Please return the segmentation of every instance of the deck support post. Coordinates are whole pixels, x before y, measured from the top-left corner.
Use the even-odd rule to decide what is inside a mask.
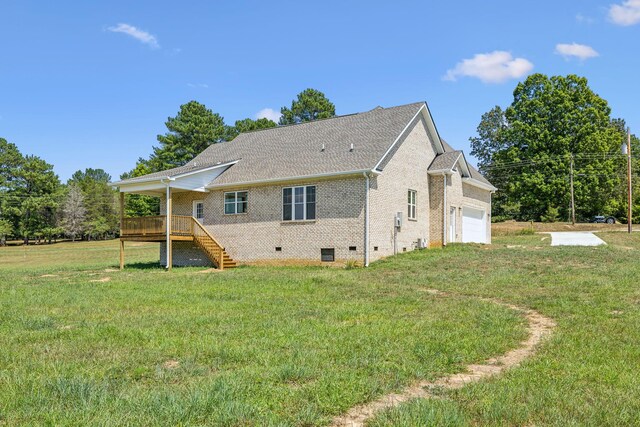
[[[120,242],[120,270],[123,270],[124,266],[124,239],[123,241],[121,237]]]
[[[172,268],[172,250],[171,233],[172,211],[172,192],[169,183],[167,183],[166,194],[166,267],[169,272]]]
[[[119,197],[120,219],[120,270],[123,270],[124,266],[124,241],[122,235],[124,227],[125,207],[125,194],[122,192],[120,192]]]

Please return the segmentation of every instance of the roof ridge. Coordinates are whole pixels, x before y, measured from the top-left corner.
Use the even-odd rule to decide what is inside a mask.
[[[412,105],[424,104],[424,100],[415,102],[388,107],[382,107],[378,105],[373,109],[365,111],[339,115],[323,118],[297,123],[293,123],[282,125],[277,124],[277,126],[268,128],[249,130],[251,131],[241,132],[236,138],[241,135],[246,134],[285,128],[290,127],[304,125],[309,125],[314,123],[327,121],[329,120],[343,118],[351,116],[366,114],[392,109],[404,107]],[[231,142],[229,141],[221,141],[224,142]]]

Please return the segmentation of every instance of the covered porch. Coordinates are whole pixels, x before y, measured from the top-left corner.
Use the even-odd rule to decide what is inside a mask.
[[[173,191],[172,187],[166,187],[166,211],[170,215],[161,215],[137,217],[126,217],[125,193],[142,194],[136,192],[129,192],[120,187],[120,269],[124,269],[125,259],[125,241],[140,242],[153,242],[164,243],[166,247],[163,260],[167,270],[171,270],[174,264],[174,242],[192,242],[211,262],[218,269],[234,268],[238,265],[227,253],[224,248],[211,234],[198,219],[193,216],[173,214]],[[149,191],[145,191],[143,194],[150,195]]]
[[[193,242],[219,270],[236,267],[235,261],[229,257],[224,248],[211,234],[196,217],[187,215],[175,215],[173,207],[173,194],[198,193],[203,194],[208,192],[207,185],[236,162],[221,162],[211,165],[199,165],[194,161],[182,166],[161,172],[153,173],[140,177],[136,177],[113,183],[120,193],[120,269],[124,268],[125,241],[162,242],[166,243],[165,264],[169,271],[173,265],[173,241]],[[165,204],[164,215],[125,218],[125,197],[127,193],[131,194],[148,195],[164,199]]]

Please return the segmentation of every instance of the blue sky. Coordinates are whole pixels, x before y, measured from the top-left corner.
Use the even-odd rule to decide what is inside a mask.
[[[335,103],[339,115],[423,100],[428,102],[441,135],[456,147],[469,152],[468,138],[474,134],[481,115],[495,105],[508,106],[516,83],[535,71],[558,76],[573,73],[587,77],[592,88],[610,103],[614,117],[624,117],[635,133],[640,133],[640,116],[635,105],[640,98],[639,81],[640,0],[486,1],[362,1],[287,2],[199,1],[181,2],[145,1],[0,1],[0,136],[18,145],[23,154],[37,154],[52,164],[63,181],[79,168],[103,168],[115,178],[133,167],[138,156],[148,157],[159,133],[165,133],[165,119],[176,114],[180,105],[194,99],[222,115],[227,123],[288,105],[298,92],[311,86],[322,91]]]

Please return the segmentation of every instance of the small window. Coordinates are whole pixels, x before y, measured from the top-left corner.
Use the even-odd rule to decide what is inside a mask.
[[[202,221],[204,218],[204,202],[201,200],[196,200],[194,201],[193,202],[193,212],[192,214],[197,220]]]
[[[248,191],[238,191],[236,192],[228,192],[224,193],[224,213],[228,215],[236,214],[240,214],[247,213],[248,203]]]
[[[356,251],[357,249],[357,247],[355,246],[349,246],[349,251]]]
[[[300,220],[314,220],[316,217],[316,186],[301,186],[299,187],[289,187],[283,189],[283,221]]]
[[[416,194],[417,192],[414,190],[408,190],[408,216],[407,214],[408,219],[416,220]]]
[[[321,251],[321,261],[324,262],[334,262],[335,260],[335,249],[333,248],[322,248]]]

